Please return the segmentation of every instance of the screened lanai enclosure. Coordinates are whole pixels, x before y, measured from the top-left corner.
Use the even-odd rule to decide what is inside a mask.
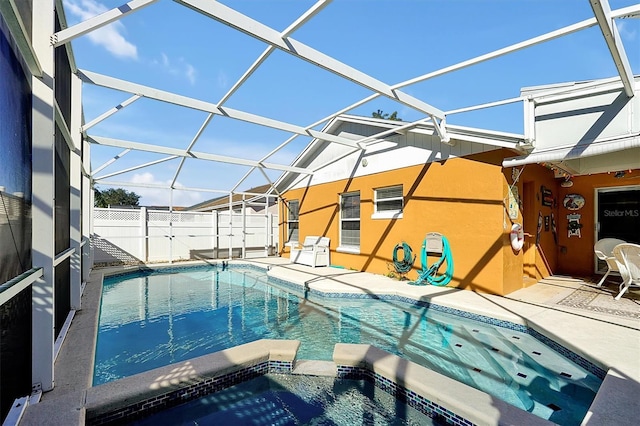
[[[90,273],[99,265],[273,256],[297,236],[297,205],[290,207],[282,195],[292,178],[312,181],[315,173],[341,159],[329,157],[313,169],[294,165],[313,142],[344,147],[347,155],[366,152],[374,142],[429,124],[440,143],[453,144],[448,126],[488,129],[515,143],[505,146],[521,157],[535,150],[534,124],[523,119],[535,106],[522,88],[578,80],[582,89],[597,91],[603,77],[618,85],[628,99],[635,95],[640,63],[640,4],[634,1],[602,0],[556,2],[446,2],[380,1],[367,3],[343,0],[257,2],[201,0],[5,0],[0,3],[0,343],[1,417],[12,421],[26,404],[35,403],[55,386],[55,361],[76,312],[82,308],[81,298]],[[330,132],[331,121],[345,114],[403,121],[398,127],[365,136]],[[124,188],[141,195],[140,207],[94,209],[94,189]],[[632,135],[625,149],[640,147],[638,135]]]

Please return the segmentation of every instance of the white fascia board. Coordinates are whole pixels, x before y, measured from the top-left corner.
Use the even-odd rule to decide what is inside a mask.
[[[451,139],[476,143],[519,150],[520,145],[524,143],[524,135],[505,132],[493,131],[468,127],[455,125],[447,125],[447,131]],[[408,131],[433,136],[438,136],[435,128],[430,124],[423,124]]]
[[[116,21],[129,14],[139,10],[159,0],[133,0],[127,3],[81,22],[73,26],[57,32],[51,36],[51,42],[54,47],[67,43],[76,38],[97,29]]]
[[[304,174],[314,174],[310,170],[301,168],[238,158],[193,151],[187,152],[183,149],[174,148],[129,141],[97,136],[87,136],[87,140],[91,143],[99,145],[126,148],[140,151],[156,153],[182,157],[186,157],[252,167],[262,167],[276,170],[287,171]]]
[[[547,162],[560,162],[579,158],[595,156],[629,149],[640,148],[640,134],[635,134],[631,135],[619,136],[612,138],[597,140],[581,145],[567,145],[539,151],[535,151],[528,155],[503,159],[503,167],[513,167],[527,164]]]
[[[436,108],[382,82],[331,57],[289,37],[282,37],[279,32],[228,7],[212,0],[174,0],[204,15],[216,20],[288,53],[344,78],[412,108],[419,110],[428,115],[444,118],[443,112]]]
[[[543,90],[529,93],[524,95],[527,99],[531,100],[537,105],[581,98],[604,93],[619,91],[623,89],[623,85],[619,78],[617,77],[608,79],[596,80],[587,82],[569,83],[569,84],[555,87],[551,86],[549,90]],[[541,86],[542,90],[546,86]]]
[[[611,81],[605,84],[594,84],[577,89],[559,92],[555,91],[548,93],[541,94],[540,97],[532,97],[536,105],[541,105],[567,101],[575,99],[587,98],[593,96],[608,93],[619,92],[625,89],[619,78],[615,78],[615,81]],[[635,90],[637,93],[639,86],[640,77],[635,79]]]
[[[614,61],[616,68],[623,84],[626,95],[630,98],[634,96],[634,89],[635,83],[632,71],[619,33],[611,15],[611,11],[608,0],[590,0],[590,3],[608,48]]]
[[[79,70],[78,75],[85,82],[90,84],[139,95],[144,97],[223,116],[288,132],[305,136],[309,136],[357,148],[357,144],[353,141],[333,135],[306,129],[300,126],[229,108],[221,108],[212,103],[191,98],[127,81],[85,70]]]

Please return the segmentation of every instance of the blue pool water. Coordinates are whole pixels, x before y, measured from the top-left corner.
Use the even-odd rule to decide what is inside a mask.
[[[365,380],[349,380],[320,377],[285,375],[270,375],[257,378],[167,410],[130,424],[137,426],[154,426],[159,424],[182,425],[276,425],[280,426],[315,425],[350,426],[359,424],[393,426],[409,425],[426,426],[434,424],[432,419],[404,403],[400,403],[394,398]]]
[[[295,287],[279,281],[268,280],[264,271],[243,268],[223,271],[215,268],[192,268],[160,273],[139,272],[105,279],[96,352],[94,385],[263,338],[296,339],[302,341],[297,359],[331,360],[334,343],[369,343],[486,392],[509,403],[560,424],[580,424],[602,381],[528,334],[467,319],[426,306],[413,305],[395,300],[377,299],[328,298],[302,293]]]

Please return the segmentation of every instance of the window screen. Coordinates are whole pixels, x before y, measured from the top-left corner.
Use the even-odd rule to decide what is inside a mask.
[[[343,194],[341,197],[341,219],[340,242],[341,246],[349,246],[360,247],[360,195],[358,191],[357,193],[353,193]]]

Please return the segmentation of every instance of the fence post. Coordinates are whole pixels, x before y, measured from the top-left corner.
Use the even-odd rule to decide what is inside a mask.
[[[270,220],[269,222],[270,216],[268,211],[269,205],[269,196],[265,196],[265,213],[264,217],[265,221],[265,249],[264,256],[267,257],[269,256],[269,246],[270,226]]]
[[[233,192],[229,192],[229,205],[228,209],[229,215],[229,242],[228,255],[228,259],[232,259],[233,257],[233,209],[232,205],[233,201]]]
[[[246,227],[246,209],[245,194],[242,194],[242,207],[241,211],[242,217],[242,256],[241,254],[242,259],[246,259],[246,234],[247,236]]]
[[[139,235],[140,233],[140,250],[141,260],[146,263],[148,260],[148,234],[147,215],[147,211],[146,207],[141,207],[140,210],[139,224],[140,228]]]
[[[218,229],[217,210],[211,210],[211,226],[212,238],[211,242],[212,246],[212,258],[215,259],[218,257]]]
[[[267,242],[269,246],[267,256],[275,254],[274,240],[273,235],[273,213],[269,212],[268,214],[267,221]]]

